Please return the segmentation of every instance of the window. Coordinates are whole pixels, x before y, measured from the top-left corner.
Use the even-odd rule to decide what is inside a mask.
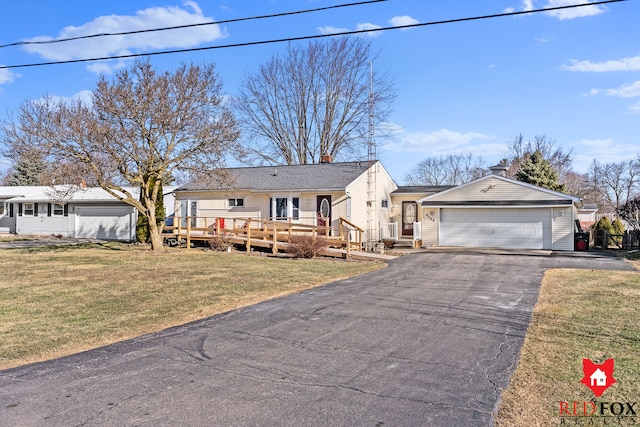
[[[278,220],[283,220],[287,218],[287,198],[283,198],[281,197],[275,199],[275,219]]]
[[[244,199],[242,198],[231,198],[229,199],[228,200],[228,206],[231,207],[244,207]]]
[[[388,209],[389,207],[389,200],[387,199],[382,199],[381,203],[381,207],[384,209]]]
[[[291,215],[293,220],[299,220],[300,218],[300,213],[299,200],[301,200],[297,197],[293,197],[292,200],[292,215]]]
[[[286,220],[290,218],[293,220],[300,220],[300,197],[277,197],[270,199],[270,217],[276,220]]]
[[[34,203],[24,203],[23,208],[23,215],[26,216],[34,216],[35,212],[35,210]]]
[[[197,201],[191,201],[190,206],[190,210],[189,214],[191,217],[190,221],[192,227],[196,227],[197,225]]]
[[[52,208],[53,217],[54,216],[64,216],[64,204],[62,203],[53,203]]]

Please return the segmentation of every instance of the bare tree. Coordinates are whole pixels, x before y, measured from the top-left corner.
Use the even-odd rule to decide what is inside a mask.
[[[586,176],[586,185],[584,193],[582,195],[584,203],[595,203],[601,212],[606,212],[610,210],[605,190],[603,186],[603,169],[601,164],[595,159],[593,159],[589,166]]]
[[[436,157],[430,157],[423,160],[405,176],[404,180],[409,185],[457,185],[465,183],[484,176],[488,173],[485,163],[482,157],[477,157],[471,154],[464,155],[460,154],[449,154],[451,155]]]
[[[640,182],[640,166],[638,160],[632,160],[627,162],[609,163],[602,166],[602,184],[609,201],[613,208],[617,209],[630,198],[637,189]]]
[[[80,102],[68,103],[57,101],[50,97],[34,101],[26,101],[20,106],[16,119],[4,123],[1,135],[15,153],[33,147],[47,153],[49,162],[82,164],[92,180],[114,197],[132,206],[148,219],[153,251],[163,250],[161,234],[164,225],[163,218],[156,218],[155,214],[161,183],[177,170],[205,173],[223,164],[225,153],[237,149],[238,132],[231,112],[224,106],[220,81],[213,65],[200,66],[182,65],[174,72],[158,72],[146,61],[137,61],[130,69],[119,71],[111,82],[102,76],[93,92],[93,105],[86,105]],[[141,195],[132,194],[127,185],[140,188]]]
[[[508,167],[507,176],[515,177],[521,166],[533,153],[538,152],[545,160],[549,162],[559,175],[559,181],[564,184],[565,175],[571,171],[573,155],[571,150],[565,152],[560,148],[556,147],[556,143],[545,135],[539,136],[535,136],[533,140],[525,141],[524,136],[520,133],[508,147]]]
[[[305,48],[298,45],[289,45],[284,55],[275,55],[255,72],[245,77],[235,103],[246,137],[245,143],[254,163],[267,164],[300,164],[319,163],[322,155],[329,154],[335,158],[361,155],[369,137],[370,111],[373,125],[382,121],[388,116],[393,95],[391,85],[385,76],[373,71],[371,65],[370,42],[363,38],[340,38],[310,42]]]

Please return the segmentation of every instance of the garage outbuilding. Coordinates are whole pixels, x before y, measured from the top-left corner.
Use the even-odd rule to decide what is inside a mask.
[[[418,201],[422,211],[422,228],[423,244],[429,246],[448,246],[564,250],[573,250],[573,237],[576,214],[575,204],[581,202],[578,198],[493,174],[424,198]]]

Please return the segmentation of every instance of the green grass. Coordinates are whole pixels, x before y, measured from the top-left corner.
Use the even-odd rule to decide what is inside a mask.
[[[122,245],[65,246],[58,248],[32,248],[21,250],[2,250],[0,254],[0,327],[0,369],[77,352],[210,316],[215,314],[373,270],[384,266],[380,264],[321,259],[307,260],[280,258],[244,254],[178,250],[156,255],[148,250]]]
[[[609,358],[615,358],[614,376],[618,381],[596,400],[611,402],[640,402],[640,308],[640,272],[629,272],[564,269],[548,271],[545,275],[539,297],[516,370],[507,389],[503,394],[496,420],[496,426],[560,426],[559,406],[561,401],[589,401],[595,398],[594,393],[580,382],[583,376],[582,359],[587,358],[599,363]],[[583,423],[593,422],[602,426],[603,420],[585,419]],[[574,423],[575,419],[564,421]]]

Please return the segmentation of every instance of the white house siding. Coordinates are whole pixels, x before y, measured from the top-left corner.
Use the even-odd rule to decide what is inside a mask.
[[[553,210],[553,250],[574,250],[574,245],[573,232],[575,223],[574,218],[574,211],[572,207],[555,207]]]
[[[528,201],[551,200],[560,200],[561,198],[552,192],[544,191],[543,189],[519,183],[504,180],[490,176],[490,177],[469,183],[469,184],[457,187],[451,190],[439,193],[430,200],[445,201],[465,201],[469,202],[476,201]]]
[[[392,202],[391,193],[397,189],[397,187],[393,180],[380,162],[376,162],[372,167],[371,176],[369,171],[365,170],[358,178],[347,187],[347,193],[351,199],[352,210],[350,221],[366,230],[365,231],[364,241],[373,241],[378,240],[379,228],[381,223],[387,223],[392,221]],[[382,208],[382,199],[388,200],[388,208]],[[367,205],[372,195],[374,199],[371,206]]]
[[[73,224],[72,219],[68,216],[62,216],[58,217],[48,216],[48,203],[39,202],[38,204],[38,212],[35,216],[19,215],[18,203],[14,204],[15,231],[17,234],[32,235],[47,235],[52,234],[61,235],[69,237],[73,236]]]
[[[439,228],[440,208],[426,208],[422,210],[422,246],[437,246],[439,241]],[[420,205],[419,208],[420,211]]]

